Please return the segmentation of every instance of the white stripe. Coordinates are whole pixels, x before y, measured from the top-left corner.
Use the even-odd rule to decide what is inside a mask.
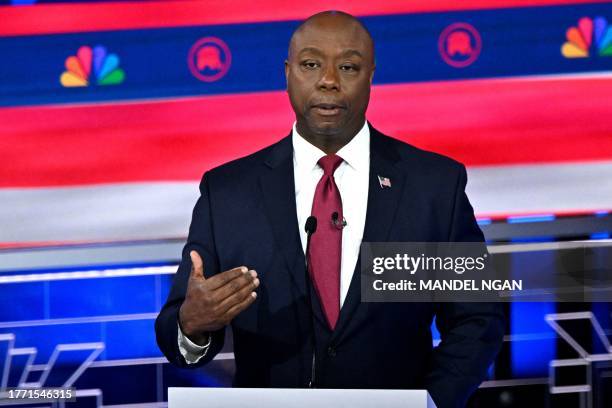
[[[519,252],[546,251],[555,251],[582,248],[593,248],[608,247],[612,246],[612,240],[608,239],[603,240],[591,241],[576,241],[554,242],[549,242],[527,243],[521,244],[517,243],[509,244],[489,245],[488,248],[489,253],[494,254]]]
[[[108,241],[183,237],[187,235],[192,210],[199,195],[197,181],[190,182],[138,183],[114,184],[78,187],[14,189],[0,189],[0,242],[92,241]]]
[[[498,166],[487,166],[468,168],[468,182],[467,193],[477,214],[516,214],[533,212],[548,213],[582,210],[612,209],[612,161],[601,162]]]
[[[181,250],[184,244],[184,238],[171,240],[133,241],[118,241],[111,243],[76,245],[67,245],[39,248],[21,249],[10,251],[0,251],[0,276],[3,272],[10,271],[59,268],[82,269],[96,267],[102,269],[110,265],[144,264],[156,262],[178,262],[181,256]]]
[[[164,266],[162,267],[154,267],[134,268],[116,269],[85,271],[61,272],[27,274],[0,276],[0,284],[14,283],[50,281],[84,279],[105,278],[110,278],[136,276],[156,275],[163,274],[175,274],[177,266]]]
[[[140,320],[152,320],[157,317],[157,313],[143,313],[139,314],[109,315],[68,318],[44,319],[0,322],[0,329],[20,327],[46,326],[55,325],[82,324],[109,322],[129,321]]]
[[[168,406],[168,402],[149,402],[145,403],[124,404],[112,405],[102,405],[102,408],[164,408]]]
[[[193,207],[199,195],[198,181],[190,182],[163,182],[114,184],[78,187],[14,189],[0,189],[0,242],[95,241],[116,241],[186,237]],[[468,194],[477,214],[517,214],[533,212],[558,212],[580,210],[612,209],[612,161],[599,162],[496,166],[482,166],[469,168]]]
[[[107,367],[130,366],[138,365],[159,364],[167,364],[168,360],[164,357],[148,357],[144,358],[127,359],[115,360],[104,360],[96,361],[92,362],[90,367],[94,368],[99,367]],[[225,352],[223,353],[218,353],[214,358],[215,361],[228,360],[234,360],[234,352]]]

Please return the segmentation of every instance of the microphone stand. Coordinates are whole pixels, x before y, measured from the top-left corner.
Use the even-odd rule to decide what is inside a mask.
[[[313,319],[313,311],[311,295],[311,280],[309,270],[309,247],[311,238],[317,228],[317,218],[311,215],[307,219],[305,225],[305,231],[307,235],[307,241],[305,255],[305,272],[306,296],[308,306],[310,321],[312,336],[312,346],[313,352],[311,370],[311,378],[308,384],[308,388],[315,388],[315,373],[316,351],[315,329]]]

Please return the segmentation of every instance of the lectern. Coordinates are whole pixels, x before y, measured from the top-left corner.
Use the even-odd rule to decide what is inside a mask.
[[[384,390],[340,389],[275,389],[253,388],[180,388],[170,387],[168,391],[168,408],[175,408],[309,408],[313,407],[322,408],[369,408],[373,407],[398,408],[437,408],[426,390]]]

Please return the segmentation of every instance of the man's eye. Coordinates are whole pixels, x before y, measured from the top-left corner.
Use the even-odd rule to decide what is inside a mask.
[[[311,61],[306,61],[302,63],[302,66],[308,69],[314,69],[320,66],[319,65],[317,62]]]
[[[340,68],[340,70],[347,72],[351,72],[358,71],[358,67],[357,67],[353,65],[341,65]]]

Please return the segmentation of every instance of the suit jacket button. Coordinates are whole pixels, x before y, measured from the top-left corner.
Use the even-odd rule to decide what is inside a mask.
[[[328,352],[328,356],[333,357],[337,356],[336,355],[336,350],[333,346],[329,346],[327,352]]]

